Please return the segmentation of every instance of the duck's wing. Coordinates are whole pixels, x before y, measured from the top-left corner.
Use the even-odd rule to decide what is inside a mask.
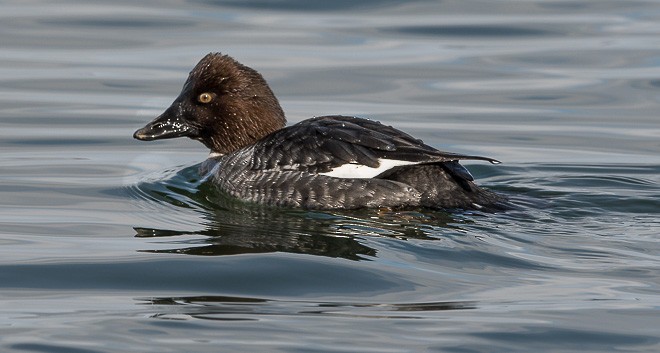
[[[375,177],[393,168],[406,165],[442,162],[448,162],[455,173],[468,180],[473,180],[468,171],[458,164],[451,161],[468,160],[481,160],[496,163],[500,163],[492,158],[459,154],[440,151],[399,130],[375,121],[359,118],[343,116],[324,116],[306,120],[273,133],[252,146],[251,170],[291,170],[344,178],[368,178]]]

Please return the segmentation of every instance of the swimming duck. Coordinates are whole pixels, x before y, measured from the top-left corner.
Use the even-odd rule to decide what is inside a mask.
[[[133,134],[134,138],[145,141],[183,137],[201,141],[212,152],[204,165],[209,180],[231,196],[245,201],[277,206],[313,209],[351,209],[377,207],[426,207],[448,209],[455,208],[472,209],[492,206],[505,201],[504,197],[475,185],[472,175],[460,164],[459,160],[479,160],[498,163],[495,159],[440,151],[399,130],[372,120],[349,116],[318,116],[287,127],[285,115],[277,99],[261,74],[226,55],[210,52],[193,68],[178,97],[161,115]]]

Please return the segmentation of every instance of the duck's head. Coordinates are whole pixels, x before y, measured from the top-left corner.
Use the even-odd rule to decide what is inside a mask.
[[[188,137],[200,141],[215,153],[226,154],[248,145],[285,126],[286,120],[278,101],[262,76],[256,71],[241,64],[229,56],[218,53],[209,53],[192,70],[179,95],[170,106],[158,117],[134,133],[134,138],[145,141],[182,137]]]

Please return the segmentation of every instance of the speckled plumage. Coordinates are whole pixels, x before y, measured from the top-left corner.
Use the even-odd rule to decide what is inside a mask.
[[[260,74],[225,55],[208,54],[192,71],[180,95],[165,112],[134,135],[137,139],[150,140],[185,136],[202,141],[217,156],[205,162],[202,172],[210,174],[206,177],[222,190],[239,199],[268,205],[317,209],[351,209],[369,207],[403,207],[472,208],[488,207],[505,201],[504,197],[476,186],[471,175],[458,161],[471,160],[497,161],[484,157],[464,155],[440,151],[401,131],[371,120],[345,116],[326,116],[309,119],[285,128],[285,118],[277,100]],[[365,178],[351,172],[368,170],[375,175]],[[374,169],[389,161],[393,168]],[[342,177],[333,177],[342,166]],[[348,163],[354,168],[344,168]]]

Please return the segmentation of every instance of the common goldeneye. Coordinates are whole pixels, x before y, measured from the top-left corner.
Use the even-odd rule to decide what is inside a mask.
[[[256,71],[221,53],[209,53],[193,68],[179,95],[168,109],[154,120],[134,133],[134,138],[147,141],[185,136],[200,141],[212,151],[206,164],[210,180],[222,190],[241,200],[271,205],[315,209],[352,209],[370,207],[393,207],[474,208],[489,207],[503,202],[505,197],[476,186],[471,175],[458,160],[480,160],[498,163],[495,159],[440,151],[401,131],[375,121],[349,116],[319,116],[287,127],[284,113],[277,99],[262,76]]]

